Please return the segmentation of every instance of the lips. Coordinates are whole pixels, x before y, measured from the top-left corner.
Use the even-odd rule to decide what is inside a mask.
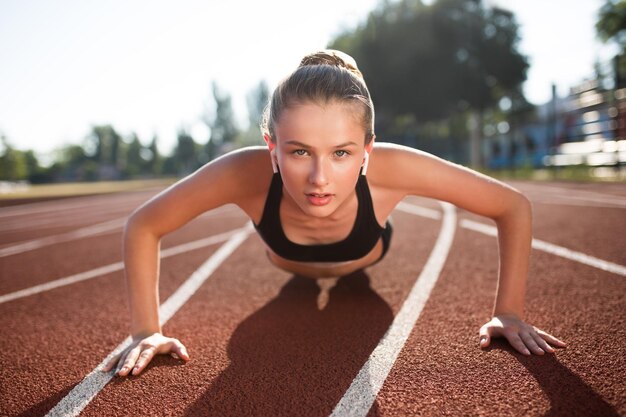
[[[323,206],[329,204],[332,199],[333,195],[334,194],[324,193],[307,193],[306,195],[308,200],[312,205],[319,206]]]

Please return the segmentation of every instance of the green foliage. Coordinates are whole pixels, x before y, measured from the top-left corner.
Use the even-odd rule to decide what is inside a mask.
[[[440,119],[470,108],[483,109],[496,104],[504,95],[520,91],[521,83],[526,79],[527,61],[517,50],[518,27],[513,15],[508,11],[497,8],[485,8],[480,0],[440,0],[427,7],[418,0],[402,0],[394,3],[384,2],[370,14],[366,22],[355,30],[341,35],[331,43],[330,47],[343,50],[354,56],[370,88],[377,110],[383,131],[397,115],[412,114],[418,122]]]
[[[118,161],[121,137],[111,125],[102,125],[100,126],[93,126],[91,135],[88,139],[92,141],[95,152],[93,159],[101,164],[117,166]]]
[[[596,32],[601,39],[606,42],[612,41],[619,45],[623,53],[626,48],[626,0],[606,0],[603,6],[601,7],[598,19],[596,23]]]
[[[239,130],[236,124],[235,119],[234,112],[232,108],[231,97],[228,93],[222,92],[217,83],[213,82],[212,86],[213,96],[215,103],[215,111],[212,116],[206,115],[203,119],[210,129],[211,133],[210,138],[206,145],[206,152],[210,160],[214,159],[224,153],[234,148],[236,139],[239,134]]]
[[[183,129],[180,129],[177,138],[177,145],[172,156],[173,161],[170,163],[169,168],[174,170],[174,173],[178,175],[185,175],[189,174],[198,168],[202,164],[199,158],[201,147],[197,145],[191,135]]]
[[[0,180],[13,181],[23,180],[27,179],[28,173],[28,162],[23,152],[20,151],[12,147],[8,142],[6,136],[2,135],[0,138],[0,142],[2,145],[3,151],[0,157]]]
[[[256,128],[257,131],[262,120],[263,112],[269,100],[270,96],[269,88],[266,82],[263,80],[259,82],[256,88],[250,91],[247,96],[247,106],[250,126]]]
[[[145,163],[146,162],[142,156],[142,151],[143,147],[137,135],[133,134],[130,142],[126,148],[126,154],[125,167],[124,171],[125,177],[131,178],[141,174],[144,169]]]
[[[145,174],[154,176],[162,173],[163,163],[163,159],[159,152],[157,145],[157,138],[158,137],[154,136],[150,144],[147,148],[147,156],[145,166]]]
[[[247,131],[241,132],[236,124],[230,95],[220,90],[216,83],[213,84],[213,98],[215,102],[215,108],[211,115],[205,115],[204,120],[211,129],[211,138],[206,146],[198,145],[184,127],[177,132],[177,143],[171,155],[167,157],[161,156],[157,144],[158,139],[155,135],[148,145],[144,146],[137,134],[133,133],[124,137],[110,124],[92,126],[82,145],[74,144],[66,145],[55,150],[54,161],[51,166],[45,168],[41,167],[33,150],[21,151],[13,148],[8,142],[6,136],[0,135],[0,180],[28,180],[33,183],[88,181],[96,181],[168,175],[186,175],[194,171],[209,160],[207,150],[214,158],[236,147],[262,143],[258,126],[263,109],[268,100],[269,90],[266,82],[261,82],[248,95],[248,106],[250,118],[250,126]]]
[[[249,92],[246,98],[249,120],[248,129],[240,133],[236,140],[237,147],[241,147],[255,145],[262,145],[264,142],[260,130],[260,125],[264,109],[269,100],[270,92],[266,82],[262,80],[254,89]]]

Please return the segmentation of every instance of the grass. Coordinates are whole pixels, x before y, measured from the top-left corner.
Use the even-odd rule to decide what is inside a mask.
[[[27,199],[53,198],[108,193],[155,188],[163,188],[173,183],[178,179],[172,178],[164,178],[160,179],[149,179],[117,181],[88,182],[32,185],[24,184],[19,184],[8,189],[0,191],[0,200]]]

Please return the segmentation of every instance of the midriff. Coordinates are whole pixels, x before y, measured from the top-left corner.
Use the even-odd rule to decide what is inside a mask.
[[[381,257],[383,249],[382,239],[379,239],[373,249],[365,256],[355,260],[343,262],[303,262],[293,261],[283,258],[276,254],[267,247],[266,253],[269,259],[274,265],[284,270],[298,275],[315,279],[320,278],[327,278],[344,276],[356,271],[367,267],[373,264]]]

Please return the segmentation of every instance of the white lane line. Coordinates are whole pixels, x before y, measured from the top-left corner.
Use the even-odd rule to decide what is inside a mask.
[[[126,216],[133,210],[120,210],[119,207],[115,207],[115,210],[107,209],[98,211],[80,212],[73,213],[68,211],[62,213],[64,214],[54,213],[49,216],[31,216],[16,220],[0,222],[0,232],[16,232],[34,230],[41,230],[42,228],[57,227],[68,227],[75,226],[78,218],[85,224],[93,224],[110,218],[114,216]]]
[[[456,226],[456,215],[454,206],[448,203],[442,203],[444,212],[440,234],[428,260],[401,309],[396,316],[392,324],[357,375],[348,389],[333,411],[331,416],[363,416],[367,414],[413,328],[437,280],[445,262],[453,240]]]
[[[85,227],[69,232],[28,241],[0,249],[0,257],[4,257],[37,249],[44,247],[85,237],[100,234],[112,232],[120,228],[125,223],[127,216],[109,221]]]
[[[83,197],[65,198],[60,200],[46,201],[24,204],[0,208],[0,219],[7,217],[30,215],[42,213],[49,214],[62,214],[70,210],[89,211],[91,207],[100,208],[105,202],[110,203],[114,197],[101,195],[93,198],[87,197]],[[135,206],[146,200],[146,196],[136,195],[117,198],[113,200],[119,200],[119,203],[116,203],[116,207],[122,204],[131,204]],[[132,199],[138,200],[134,205]]]
[[[410,214],[414,214],[423,217],[429,218],[437,220],[441,219],[441,213],[438,211],[433,209],[427,208],[404,202],[400,202],[396,207],[396,209],[403,211]]]
[[[0,304],[17,299],[54,289],[60,287],[69,285],[86,280],[94,278],[123,269],[123,262],[118,262],[87,271],[45,283],[7,294],[0,295]],[[161,259],[215,244],[226,240],[236,233],[244,229],[235,229],[235,230],[215,235],[162,250],[160,256]]]
[[[594,191],[565,187],[559,187],[544,185],[530,184],[526,183],[521,185],[520,188],[531,192],[550,196],[557,195],[581,199],[587,199],[593,201],[602,201],[611,203],[615,201],[619,201],[626,205],[626,197],[620,195],[609,193],[605,193]]]
[[[591,196],[583,196],[568,194],[553,194],[555,195],[547,194],[540,197],[553,197],[558,199],[575,200],[592,204],[596,203],[599,204],[603,204],[613,206],[618,206],[626,209],[626,199],[622,198],[618,196],[600,198]]]
[[[559,256],[571,260],[585,264],[593,267],[620,275],[626,276],[626,267],[618,264],[607,261],[579,252],[575,251],[537,239],[532,239],[532,248]],[[464,219],[460,223],[461,227],[465,228],[491,236],[497,236],[497,228],[493,226],[488,225],[470,220]]]
[[[69,232],[23,242],[8,247],[0,248],[0,257],[4,257],[37,249],[55,244],[79,239],[85,237],[96,235],[100,235],[113,232],[124,225],[129,216],[108,221],[85,227]],[[231,206],[224,206],[206,213],[198,217],[207,217],[234,213],[236,210]]]
[[[61,213],[57,212],[51,212],[45,215],[37,216],[25,216],[21,219],[16,219],[9,221],[0,221],[0,232],[31,230],[35,230],[47,227],[72,226],[76,226],[76,218],[80,218],[84,224],[95,223],[102,220],[103,217],[108,218],[117,215],[128,217],[141,203],[126,204],[126,207],[116,203],[113,208],[110,202],[105,205],[101,204],[97,209],[90,208],[89,210],[65,210]],[[217,213],[230,212],[235,211],[236,206],[232,205],[227,205],[204,213],[197,217],[203,217]]]
[[[575,251],[537,239],[533,238],[532,243],[532,248],[556,255],[600,269],[620,275],[626,276],[626,266],[624,266],[597,258],[580,252]],[[438,211],[418,206],[411,203],[400,202],[397,208],[408,213],[415,214],[420,216],[434,219],[438,218],[435,214],[439,215]],[[497,228],[493,226],[488,225],[470,220],[464,219],[460,223],[461,227],[485,234],[491,236],[497,237]]]
[[[594,207],[614,209],[622,209],[626,208],[626,205],[622,205],[609,203],[580,202],[574,201],[569,201],[565,199],[560,200],[556,197],[549,199],[541,197],[533,197],[532,195],[530,196],[532,203],[546,204],[555,205],[570,206],[585,207]]]
[[[223,245],[197,270],[160,306],[159,311],[161,325],[165,324],[188,300],[197,290],[212,274],[246,239],[253,229],[249,223],[246,227],[238,231]],[[113,378],[114,370],[107,373],[100,372],[108,360],[127,347],[131,342],[132,338],[128,337],[120,344],[92,371],[77,385],[52,409],[48,412],[47,416],[77,416],[88,404],[105,386]]]

